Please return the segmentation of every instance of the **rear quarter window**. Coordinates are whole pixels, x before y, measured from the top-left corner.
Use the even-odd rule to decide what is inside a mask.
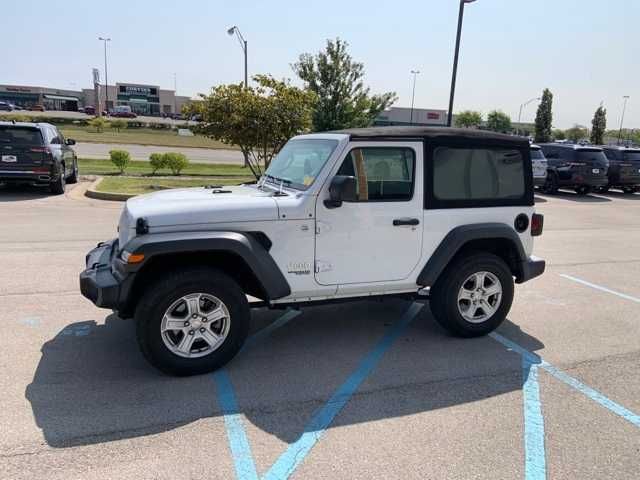
[[[26,127],[0,126],[0,144],[5,145],[43,145],[42,136],[40,130]]]
[[[433,159],[433,194],[436,200],[444,201],[509,200],[521,199],[525,194],[525,180],[523,154],[517,149],[479,148],[460,148],[438,147],[434,150]]]

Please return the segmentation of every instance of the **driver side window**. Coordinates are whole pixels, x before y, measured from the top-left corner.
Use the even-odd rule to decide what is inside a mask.
[[[405,147],[365,147],[353,149],[349,152],[339,170],[337,175],[354,176],[356,180],[358,201],[363,202],[396,201],[408,201],[412,199],[413,193],[415,162],[415,154],[412,149]]]

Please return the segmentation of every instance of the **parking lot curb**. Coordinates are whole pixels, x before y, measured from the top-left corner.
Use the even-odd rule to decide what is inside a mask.
[[[102,181],[104,177],[99,177],[86,189],[85,196],[93,199],[111,201],[125,201],[135,196],[137,196],[133,194],[128,194],[108,192],[102,192],[96,190],[99,185]]]

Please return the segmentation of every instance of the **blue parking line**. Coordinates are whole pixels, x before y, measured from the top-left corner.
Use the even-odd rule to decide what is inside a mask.
[[[575,389],[613,413],[628,421],[637,427],[640,427],[640,416],[615,402],[596,390],[588,386],[554,366],[543,360],[538,356],[528,351],[519,345],[496,332],[492,332],[490,336],[511,350],[519,354],[532,363],[536,363],[546,371],[569,386]]]
[[[224,414],[224,418],[229,444],[234,462],[236,473],[236,477],[240,480],[257,480],[258,477],[251,450],[238,409],[233,387],[230,379],[226,371],[223,368],[214,374],[214,379],[217,387],[218,399]]]
[[[542,480],[546,479],[546,472],[545,437],[544,420],[540,398],[540,392],[538,380],[538,364],[530,361],[530,360],[522,356],[523,384],[524,435],[525,457],[525,480]]]
[[[422,308],[421,304],[414,303],[403,316],[361,362],[359,366],[334,394],[324,407],[317,413],[305,428],[304,432],[298,440],[290,445],[262,478],[268,480],[286,480],[304,459],[351,397],[361,384],[378,364],[384,354],[404,331]]]
[[[640,303],[640,298],[635,297],[619,292],[610,289],[581,279],[570,275],[564,274],[560,274],[561,277],[565,278],[589,287],[598,290],[618,296],[627,300],[634,301],[632,302]]]

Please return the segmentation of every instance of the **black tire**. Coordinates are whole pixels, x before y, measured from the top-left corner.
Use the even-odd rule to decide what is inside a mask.
[[[586,195],[590,193],[591,192],[591,188],[588,186],[584,186],[584,185],[575,188],[575,192],[579,195]]]
[[[434,286],[430,295],[430,307],[437,322],[452,334],[458,336],[468,338],[486,335],[497,328],[504,320],[510,309],[513,300],[514,288],[513,276],[508,266],[501,258],[489,253],[476,253],[459,258],[447,267]],[[497,309],[489,318],[479,323],[473,323],[463,317],[458,306],[458,294],[467,279],[476,272],[491,272],[496,276],[502,286],[502,296]]]
[[[628,194],[632,194],[636,192],[636,188],[634,187],[625,187],[621,190],[623,190],[623,193]]]
[[[77,160],[73,162],[73,170],[71,175],[67,178],[66,182],[69,184],[74,184],[78,182],[78,178],[79,176]]]
[[[220,368],[232,359],[244,344],[249,330],[250,320],[250,310],[245,294],[236,282],[224,273],[214,269],[204,268],[190,268],[176,274],[172,274],[162,278],[147,288],[136,309],[135,315],[137,330],[137,340],[142,353],[149,363],[161,371],[169,375],[186,376],[208,373]],[[215,296],[223,302],[229,311],[229,331],[223,343],[207,355],[195,358],[186,358],[172,352],[164,343],[161,332],[161,323],[167,309],[177,300],[191,293],[205,293]]]
[[[559,186],[557,174],[553,171],[549,171],[544,185],[541,188],[542,192],[548,194],[555,194],[558,192]]]
[[[604,186],[602,186],[597,188],[598,193],[602,193],[602,194],[606,193],[610,190],[610,186],[608,185]]]
[[[52,194],[59,195],[64,194],[65,192],[66,179],[64,174],[64,170],[58,174],[58,178],[54,181],[50,183],[50,191]]]

